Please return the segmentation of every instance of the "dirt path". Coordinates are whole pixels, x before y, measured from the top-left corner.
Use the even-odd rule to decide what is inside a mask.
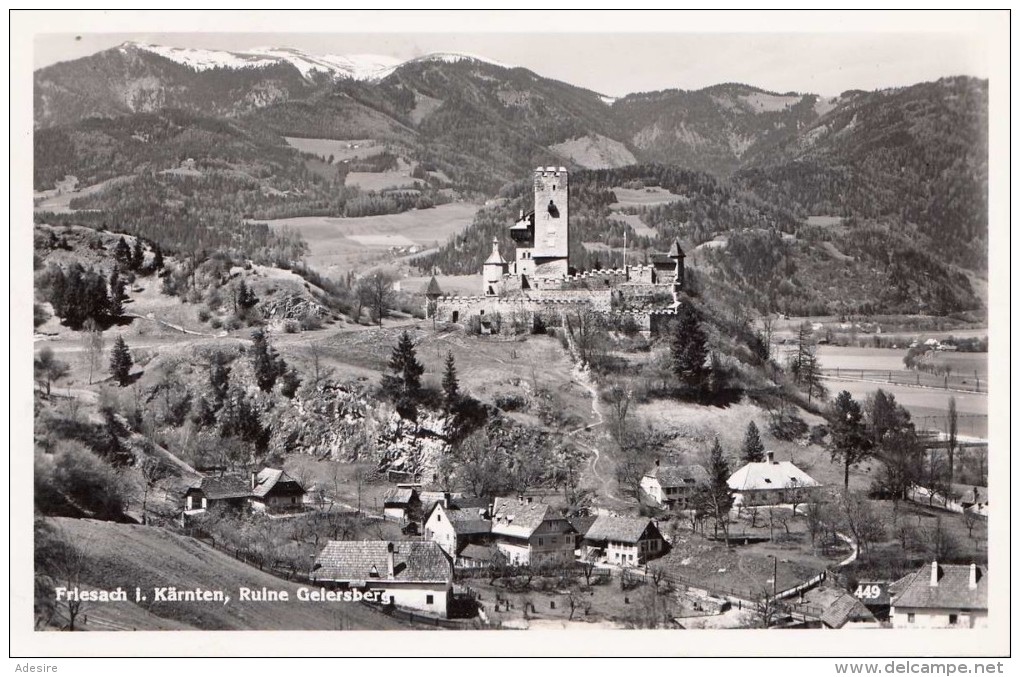
[[[619,506],[629,503],[613,493],[611,479],[599,473],[599,462],[602,456],[600,449],[595,444],[587,444],[576,437],[577,433],[592,429],[604,425],[605,417],[602,411],[598,390],[591,377],[590,369],[578,360],[574,341],[568,330],[564,329],[567,340],[567,349],[574,363],[572,371],[573,380],[589,393],[591,400],[591,410],[596,422],[570,432],[569,436],[574,437],[576,444],[591,453],[590,469],[598,487],[597,497],[601,499],[608,499],[609,503]],[[566,320],[562,324],[566,328]]]

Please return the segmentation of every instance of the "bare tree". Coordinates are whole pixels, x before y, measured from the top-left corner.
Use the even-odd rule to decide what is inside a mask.
[[[141,470],[143,489],[143,497],[142,514],[143,524],[148,524],[147,500],[149,495],[152,490],[158,487],[161,483],[175,475],[174,469],[164,459],[153,456],[149,456],[141,465]]]
[[[956,540],[948,530],[940,517],[937,517],[934,524],[924,529],[923,533],[924,541],[927,551],[933,560],[944,560],[949,559],[955,555],[959,549]]]
[[[356,295],[361,304],[369,308],[373,320],[381,326],[382,320],[386,315],[392,304],[395,295],[394,288],[395,277],[391,273],[381,270],[374,270],[359,280],[356,289]]]
[[[79,618],[87,609],[87,602],[76,594],[79,590],[83,590],[87,584],[84,578],[87,565],[87,557],[84,550],[72,539],[64,534],[55,550],[52,564],[55,578],[57,583],[58,608],[65,612],[68,620],[67,631],[74,631],[78,629],[77,624]],[[60,596],[61,588],[64,594]]]
[[[969,538],[974,539],[973,531],[979,520],[978,516],[973,510],[964,508],[963,513],[963,520],[964,524],[967,529]]]
[[[955,397],[951,396],[948,402],[947,425],[948,474],[948,481],[950,485],[953,483],[955,454],[958,443],[958,419],[957,406]]]
[[[884,528],[879,518],[873,511],[869,502],[859,494],[843,490],[838,495],[838,506],[841,512],[842,524],[850,533],[857,545],[862,556],[866,559],[870,556],[871,546],[884,536]]]
[[[92,385],[94,373],[99,369],[103,357],[104,345],[103,332],[93,318],[87,318],[80,333],[84,366],[88,374],[88,384]]]

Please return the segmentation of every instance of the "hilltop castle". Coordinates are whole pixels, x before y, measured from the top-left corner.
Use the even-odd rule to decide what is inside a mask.
[[[534,172],[534,210],[520,215],[508,231],[516,246],[513,262],[507,261],[499,250],[498,239],[494,237],[492,252],[482,265],[482,292],[476,296],[444,295],[434,277],[426,289],[428,316],[457,324],[478,315],[483,332],[507,331],[502,321],[507,314],[518,328],[522,321],[533,325],[538,314],[560,315],[565,311],[582,308],[609,315],[618,320],[630,317],[643,333],[655,333],[676,314],[684,281],[684,252],[676,240],[668,253],[651,255],[649,264],[612,269],[577,272],[570,266],[569,175],[565,167],[538,167]]]

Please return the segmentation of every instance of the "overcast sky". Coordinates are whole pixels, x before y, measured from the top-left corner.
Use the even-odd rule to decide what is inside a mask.
[[[332,33],[134,33],[39,34],[35,42],[35,68],[81,57],[133,40],[178,47],[196,47],[241,51],[255,47],[278,46],[294,47],[316,54],[381,54],[406,59],[437,51],[465,52],[528,68],[534,72],[609,95],[674,88],[695,89],[726,82],[739,82],[779,92],[794,91],[833,95],[849,89],[869,90],[911,84],[953,75],[989,76],[986,55],[979,35],[948,32],[908,33],[623,33]]]

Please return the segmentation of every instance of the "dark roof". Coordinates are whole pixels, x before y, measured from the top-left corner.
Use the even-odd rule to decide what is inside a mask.
[[[433,275],[430,280],[426,287],[425,292],[426,296],[433,295],[437,296],[442,295],[442,291],[435,276]]]
[[[484,561],[490,561],[494,559],[497,551],[494,546],[481,545],[469,543],[462,548],[458,554],[458,556],[463,558]]]
[[[558,515],[550,511],[550,505],[542,503],[531,503],[514,498],[498,497],[494,501],[492,525],[492,533],[518,537],[529,538],[546,519],[559,519]]]
[[[409,505],[412,501],[415,495],[415,491],[410,488],[401,488],[391,488],[386,491],[383,498],[384,505]]]
[[[383,580],[389,581],[441,583],[449,582],[452,577],[452,563],[439,545],[430,541],[330,541],[315,560],[312,576],[318,580],[347,581],[360,581]],[[388,576],[388,549],[392,546],[394,553],[394,576]]]
[[[296,480],[288,475],[281,469],[265,468],[257,474],[254,488],[251,492],[252,495],[259,498],[264,497],[275,490],[279,493],[299,493],[303,494],[304,490]]]
[[[487,509],[490,504],[490,499],[483,497],[451,497],[449,502],[451,507],[458,509],[467,509],[472,508],[474,509],[483,508]]]
[[[486,533],[490,533],[492,522],[479,516],[479,508],[457,509],[450,508],[444,510],[452,527],[457,535],[468,535]]]
[[[804,592],[804,599],[807,604],[824,609],[820,617],[821,621],[830,628],[839,629],[849,621],[876,621],[875,617],[860,600],[844,590],[830,587],[821,587]]]
[[[218,500],[249,497],[252,493],[250,478],[234,475],[227,475],[218,477],[203,477],[198,488],[208,500]]]
[[[702,466],[695,464],[690,465],[669,465],[657,466],[645,475],[658,479],[660,485],[664,487],[677,487],[708,482],[708,473]]]
[[[587,533],[592,524],[596,521],[597,517],[595,516],[576,516],[568,518],[568,521],[571,525],[579,534],[584,535]]]
[[[646,518],[605,515],[600,515],[591,526],[585,534],[585,540],[598,542],[605,541],[612,541],[628,543],[637,543],[648,528],[653,525],[650,519]]]
[[[972,565],[939,565],[934,562],[921,567],[902,587],[901,591],[892,600],[892,606],[907,608],[931,608],[988,609],[988,592],[987,573],[985,567]],[[931,572],[934,565],[937,569],[937,585],[931,586]],[[971,567],[975,566],[976,587],[970,588]]]
[[[674,240],[668,253],[669,258],[685,258],[685,254],[679,244],[679,240]]]
[[[675,266],[675,260],[671,258],[666,254],[660,253],[651,253],[649,258],[653,265]]]

